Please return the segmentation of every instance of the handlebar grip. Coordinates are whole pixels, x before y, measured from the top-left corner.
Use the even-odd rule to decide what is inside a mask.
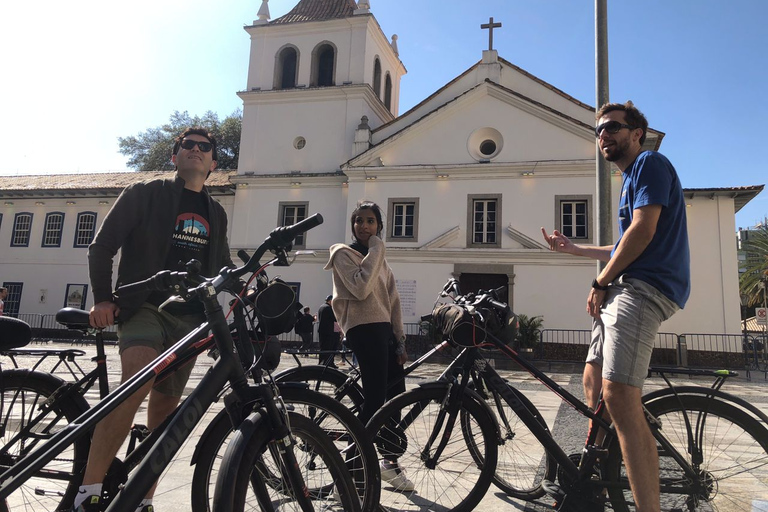
[[[250,257],[247,252],[243,249],[241,249],[237,252],[237,256],[241,259],[243,263],[247,263],[250,259]]]
[[[317,213],[291,226],[278,227],[270,233],[270,238],[283,243],[291,243],[298,235],[307,231],[323,223],[323,218],[321,214]]]

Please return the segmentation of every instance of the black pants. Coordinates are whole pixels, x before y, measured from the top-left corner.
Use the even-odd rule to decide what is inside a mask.
[[[353,351],[357,358],[360,369],[365,400],[360,418],[364,425],[381,407],[385,401],[405,391],[404,371],[402,365],[398,364],[397,359],[395,341],[390,323],[361,324],[349,330],[346,335],[347,344]],[[389,383],[397,381],[396,385],[389,389]]]
[[[309,331],[310,332],[302,332],[298,333],[302,340],[302,344],[299,350],[310,350],[313,340],[313,332]]]
[[[338,351],[340,347],[340,333],[334,332],[333,331],[329,333],[318,332],[320,348],[321,351]],[[318,358],[319,364],[329,365],[333,365],[335,354],[324,354],[320,353]]]

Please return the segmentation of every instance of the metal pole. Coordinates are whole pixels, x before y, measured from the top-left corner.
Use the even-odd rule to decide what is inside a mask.
[[[603,246],[612,245],[612,209],[610,164],[601,156],[599,148],[596,143],[596,180],[597,214],[598,223],[597,228],[597,246]],[[609,100],[608,47],[607,20],[607,0],[595,0],[596,54],[596,108],[598,109]],[[606,263],[598,261],[597,269],[598,273],[603,269]]]

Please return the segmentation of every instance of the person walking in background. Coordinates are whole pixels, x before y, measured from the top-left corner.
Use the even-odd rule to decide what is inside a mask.
[[[346,343],[356,356],[361,374],[364,396],[364,402],[360,417],[364,424],[378,411],[387,399],[405,391],[405,386],[403,365],[407,359],[399,293],[396,288],[394,276],[385,258],[386,253],[384,243],[380,237],[384,227],[380,208],[376,203],[363,201],[358,203],[350,218],[353,241],[352,245],[336,244],[330,248],[330,258],[324,270],[332,270],[334,290],[332,306],[346,339]],[[381,477],[400,491],[413,491],[414,485],[406,476],[395,460],[382,462]],[[390,390],[388,385],[390,381],[399,383]]]
[[[583,376],[583,384],[588,405],[594,408],[602,391],[608,414],[616,429],[627,469],[628,477],[638,512],[660,511],[658,452],[643,411],[641,397],[654,343],[660,324],[685,305],[690,293],[690,262],[685,203],[680,181],[674,168],[667,158],[655,151],[643,151],[648,122],[642,113],[629,101],[623,104],[605,104],[597,111],[595,132],[600,150],[605,159],[615,164],[624,173],[618,212],[619,238],[614,246],[595,247],[575,244],[557,230],[550,235],[541,227],[543,236],[551,250],[600,260],[608,263],[592,283],[587,300],[587,312],[593,319],[592,339]]]
[[[302,344],[300,348],[301,351],[309,351],[313,342],[313,332],[314,318],[310,313],[310,307],[305,307],[295,326],[295,332],[302,338]]]
[[[8,289],[5,287],[0,287],[0,316],[2,316],[4,311],[4,302],[8,295]]]
[[[318,334],[321,354],[320,352],[318,359],[321,364],[333,367],[337,367],[334,363],[334,354],[330,353],[322,353],[336,350],[336,344],[335,340],[337,337],[334,331],[334,323],[336,323],[336,318],[333,310],[331,304],[333,297],[332,295],[328,295],[323,305],[318,310],[317,316],[318,320]]]
[[[111,208],[88,251],[89,271],[95,304],[90,311],[90,323],[95,328],[104,328],[118,322],[118,336],[123,382],[134,375],[203,321],[205,317],[202,304],[198,301],[187,303],[170,303],[162,311],[157,308],[169,298],[170,293],[155,292],[115,298],[113,294],[113,260],[119,250],[121,255],[118,268],[117,285],[143,280],[164,269],[184,270],[184,264],[192,259],[200,260],[203,275],[215,276],[224,265],[234,267],[227,240],[227,217],[223,207],[210,196],[203,183],[216,167],[216,140],[206,129],[190,127],[175,139],[171,159],[176,167],[176,176],[132,185],[124,190]],[[155,387],[152,381],[135,393],[96,426],[81,487],[72,510],[76,512],[101,511],[100,500],[105,474],[128,433],[136,412],[148,393],[147,424],[150,430],[160,425],[178,403],[193,366],[192,363]],[[152,499],[154,487],[138,507],[137,512],[153,512]]]

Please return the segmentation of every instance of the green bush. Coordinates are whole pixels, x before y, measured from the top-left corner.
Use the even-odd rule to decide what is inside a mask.
[[[543,324],[543,316],[536,316],[530,317],[524,314],[518,314],[518,322],[519,324],[516,339],[515,338],[518,348],[533,348],[538,344],[540,334],[539,332]]]

